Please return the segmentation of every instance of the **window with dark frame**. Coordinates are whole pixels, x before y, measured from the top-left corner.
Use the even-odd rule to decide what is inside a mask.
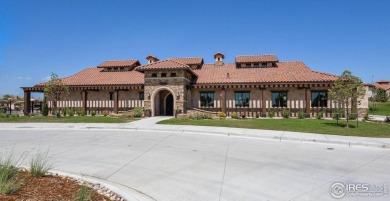
[[[235,92],[235,107],[249,107],[250,93],[248,92]]]
[[[261,66],[262,68],[266,68],[267,67],[267,63],[262,63]]]
[[[287,92],[272,92],[272,107],[287,107]]]
[[[166,73],[161,73],[161,77],[166,77]]]
[[[311,107],[327,107],[328,96],[327,91],[312,91],[311,94]]]
[[[172,73],[171,72],[170,77],[176,77],[176,73]]]
[[[139,100],[144,100],[144,92],[139,92]]]
[[[115,93],[111,92],[109,94],[109,100],[114,100],[114,94]]]
[[[200,97],[201,107],[214,107],[214,92],[200,92]]]
[[[251,66],[251,64],[246,64],[246,68],[250,68]]]
[[[152,73],[152,77],[157,77],[157,74],[156,73]]]
[[[258,68],[259,67],[259,63],[254,63],[254,68]]]

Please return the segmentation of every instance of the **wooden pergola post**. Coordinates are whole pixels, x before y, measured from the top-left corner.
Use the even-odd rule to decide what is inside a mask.
[[[118,109],[119,111],[118,107],[119,109],[119,95],[118,90],[115,90],[113,96],[114,94],[114,113],[118,114]]]
[[[262,90],[262,116],[265,117],[266,117],[266,89],[264,88],[260,89]]]
[[[88,91],[84,90],[82,92],[82,106],[83,110],[85,113],[86,115],[87,111],[87,92]]]
[[[221,105],[221,111],[226,114],[226,89],[224,88],[222,88],[222,92],[221,97],[222,95],[221,100],[222,98],[221,102],[222,100]]]
[[[31,92],[29,91],[24,91],[24,115],[28,116],[30,114],[31,108]]]
[[[311,107],[310,105],[311,93],[309,89],[307,87],[306,92],[306,102],[305,100],[306,104],[306,109],[305,113],[308,115],[310,115],[310,107]]]

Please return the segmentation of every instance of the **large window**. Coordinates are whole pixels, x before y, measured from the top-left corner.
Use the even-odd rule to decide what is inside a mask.
[[[327,102],[328,98],[327,91],[312,91],[311,94],[311,107],[327,107]]]
[[[144,100],[144,92],[139,92],[139,100]]]
[[[287,107],[287,92],[272,92],[272,106],[275,107]]]
[[[201,107],[214,107],[214,92],[200,92],[200,97]]]
[[[249,103],[250,93],[248,92],[235,92],[235,107],[249,107]]]

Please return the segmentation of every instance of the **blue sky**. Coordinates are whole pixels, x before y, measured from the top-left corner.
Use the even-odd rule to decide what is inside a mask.
[[[64,1],[50,0],[23,1],[15,0],[0,0],[0,80],[0,96],[7,94],[23,95],[22,86],[29,86],[44,81],[53,71],[61,77],[68,76],[78,72],[87,67],[95,66],[108,59],[139,59],[142,64],[146,62],[145,57],[150,53],[161,59],[172,57],[201,56],[208,62],[213,62],[213,53],[220,51],[224,53],[226,62],[233,62],[236,55],[257,54],[276,54],[280,60],[300,60],[314,70],[336,74],[340,74],[347,68],[366,82],[390,78],[390,1],[385,0],[367,1],[339,0],[309,1],[276,1],[272,0],[234,1],[162,1],[158,0],[130,1],[110,0],[106,1],[68,0]]]

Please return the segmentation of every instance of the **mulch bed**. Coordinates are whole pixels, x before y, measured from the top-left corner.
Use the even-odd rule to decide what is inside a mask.
[[[17,177],[23,181],[23,187],[17,192],[13,194],[9,195],[5,195],[0,193],[0,200],[3,201],[73,201],[76,197],[78,191],[81,187],[80,184],[66,177],[57,176],[53,176],[35,177],[31,176],[29,172],[24,172],[20,171]],[[92,201],[108,201],[111,200],[107,197],[99,194],[93,190],[92,195]]]

